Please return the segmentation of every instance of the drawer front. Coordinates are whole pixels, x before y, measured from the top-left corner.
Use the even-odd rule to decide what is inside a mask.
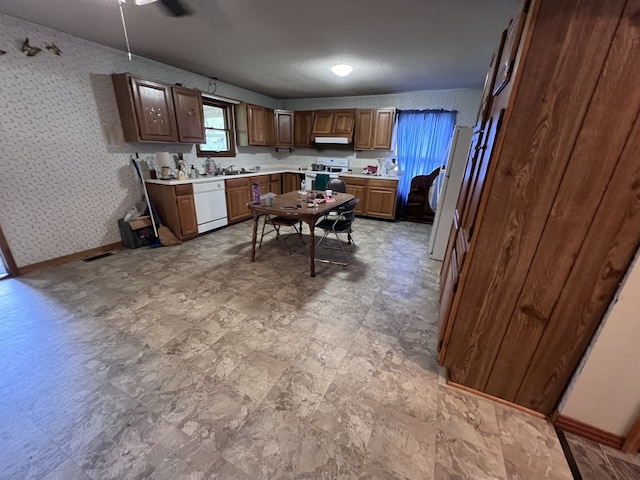
[[[270,175],[258,175],[250,177],[251,182],[254,183],[269,183],[270,179]]]
[[[369,179],[369,187],[372,188],[388,188],[396,190],[398,181],[393,180],[371,179]]]
[[[358,185],[362,185],[362,186],[366,185],[366,183],[367,179],[363,178],[352,177],[348,177],[340,176],[339,178],[343,180],[345,184]]]
[[[249,185],[249,178],[245,177],[244,178],[228,179],[225,180],[225,184],[226,188],[241,187],[243,187]]]
[[[192,195],[193,193],[193,185],[189,183],[189,184],[178,185],[174,186],[175,195],[177,196]]]
[[[279,174],[270,174],[270,180],[271,182],[280,181],[281,175]]]

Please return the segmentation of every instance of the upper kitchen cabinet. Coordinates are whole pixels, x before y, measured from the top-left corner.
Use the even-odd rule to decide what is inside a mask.
[[[359,109],[356,114],[356,129],[354,147],[357,150],[391,150],[392,137],[395,118],[395,108],[386,108],[384,109]]]
[[[530,0],[505,32],[491,68],[454,218],[440,281],[439,362],[447,368],[450,381],[547,415],[551,414],[577,367],[627,271],[640,244],[640,171],[636,155],[640,145],[640,90],[634,87],[640,71],[640,56],[629,55],[631,46],[640,43],[640,30],[637,19],[638,3],[616,0],[602,2]]]
[[[313,144],[311,136],[314,120],[314,111],[296,111],[294,117],[294,147],[313,147]]]
[[[206,143],[203,115],[203,106],[202,97],[199,91],[177,86],[172,86],[172,91],[177,123],[179,141],[183,143]]]
[[[311,137],[316,144],[320,143],[347,144],[352,142],[356,113],[356,109],[348,109],[346,110],[322,110],[316,111],[314,119]]]
[[[125,139],[128,142],[166,142],[199,143],[204,142],[202,99],[199,91],[142,79],[125,74],[113,74],[112,78]]]
[[[275,137],[274,110],[259,106],[245,103],[242,103],[236,106],[236,125],[238,144],[240,146],[275,146]]]
[[[294,147],[294,112],[286,110],[275,110],[275,143],[276,147],[281,147],[290,149]]]

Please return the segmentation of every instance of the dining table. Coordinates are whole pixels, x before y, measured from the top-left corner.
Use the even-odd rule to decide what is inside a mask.
[[[309,228],[310,276],[315,278],[315,243],[314,232],[317,221],[331,211],[350,202],[355,197],[351,194],[339,192],[333,192],[332,197],[326,198],[324,192],[316,191],[294,191],[274,196],[273,205],[267,205],[264,198],[260,204],[248,203],[247,207],[251,210],[254,222],[253,227],[251,257],[251,262],[255,262],[256,247],[259,218],[263,215],[293,217],[307,224]]]

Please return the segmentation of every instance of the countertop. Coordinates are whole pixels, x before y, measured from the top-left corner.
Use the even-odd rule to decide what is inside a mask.
[[[304,174],[308,170],[299,170],[291,168],[262,168],[258,171],[247,171],[247,173],[231,175],[203,176],[195,179],[189,178],[185,180],[179,180],[147,179],[146,182],[164,185],[177,185],[186,184],[203,183],[237,178],[250,177],[261,175],[287,173]],[[350,172],[348,173],[340,173],[340,176],[360,178],[368,178],[398,181],[398,176],[387,176],[369,175]],[[326,173],[324,172],[314,172],[317,173]]]

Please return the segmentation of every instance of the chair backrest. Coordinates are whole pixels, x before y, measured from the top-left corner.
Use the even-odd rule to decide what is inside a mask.
[[[328,183],[326,187],[326,189],[331,190],[337,192],[346,193],[346,185],[343,180],[342,180],[338,178],[332,178]]]
[[[346,223],[350,226],[353,222],[355,218],[355,209],[360,200],[359,198],[354,198],[346,204],[341,207],[338,211],[341,217],[341,221]]]

